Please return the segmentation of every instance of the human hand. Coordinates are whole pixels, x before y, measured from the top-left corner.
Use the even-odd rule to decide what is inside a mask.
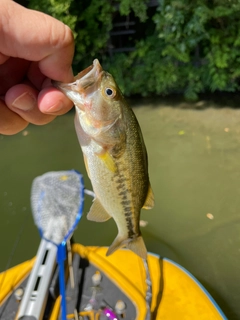
[[[71,67],[74,51],[74,42],[71,30],[61,22],[43,13],[27,9],[10,0],[1,0],[0,23],[0,130],[0,134],[12,135],[22,130],[30,123],[40,125],[48,123],[54,119],[57,115],[62,115],[71,109],[72,103],[63,93],[51,86],[51,79],[64,82],[69,82],[73,81],[73,75]]]

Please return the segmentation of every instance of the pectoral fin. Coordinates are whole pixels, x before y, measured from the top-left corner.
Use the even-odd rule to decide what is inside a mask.
[[[154,195],[151,187],[149,183],[149,186],[147,196],[145,202],[143,206],[143,209],[152,209],[154,206]]]
[[[106,166],[110,171],[115,172],[117,171],[117,167],[114,161],[114,160],[111,155],[107,150],[106,152],[99,154],[96,155],[104,162]]]
[[[110,219],[111,217],[106,211],[103,207],[98,199],[96,198],[93,202],[93,203],[88,214],[87,215],[87,219],[92,221],[99,222],[104,222]]]

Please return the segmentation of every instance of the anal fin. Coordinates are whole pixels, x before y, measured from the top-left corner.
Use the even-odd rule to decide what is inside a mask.
[[[111,217],[103,207],[99,200],[96,197],[96,200],[95,198],[88,214],[87,215],[87,219],[92,221],[99,222],[104,222],[110,219]]]

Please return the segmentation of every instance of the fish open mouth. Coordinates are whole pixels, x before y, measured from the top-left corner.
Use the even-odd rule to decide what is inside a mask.
[[[93,60],[93,64],[82,71],[76,76],[74,77],[75,81],[71,83],[65,83],[54,81],[52,81],[53,86],[60,90],[64,93],[72,100],[70,96],[69,97],[69,92],[76,92],[81,95],[84,94],[87,88],[92,86],[97,83],[98,80],[101,75],[102,71],[103,71],[98,59]]]
[[[92,77],[97,78],[101,72],[102,70],[102,68],[100,64],[98,59],[95,59],[93,62],[93,64],[82,71],[75,77],[75,80],[83,80],[87,77]]]

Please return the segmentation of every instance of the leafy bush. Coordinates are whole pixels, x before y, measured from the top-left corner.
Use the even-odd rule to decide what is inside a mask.
[[[47,13],[61,20],[70,26],[74,33],[76,44],[76,53],[74,63],[74,67],[77,72],[91,63],[94,57],[98,57],[102,62],[106,70],[112,73],[123,91],[126,95],[139,94],[145,96],[155,94],[167,94],[171,92],[183,92],[187,98],[196,99],[199,92],[220,90],[229,91],[235,91],[239,89],[240,64],[240,0],[198,0],[194,1],[188,0],[159,0],[159,5],[153,9],[147,7],[145,0],[120,0],[112,2],[104,0],[78,1],[70,0],[29,0],[30,7]],[[109,54],[110,32],[113,27],[113,22],[117,15],[134,17],[136,22],[135,29],[140,30],[133,39],[130,35],[128,40],[134,44],[135,50],[130,52]]]
[[[207,90],[213,91],[217,90],[236,91],[239,87],[238,80],[240,69],[239,63],[240,53],[240,23],[239,19],[240,5],[240,1],[236,0],[215,0],[210,1],[204,0],[193,1],[187,0],[175,1],[165,0],[159,4],[158,11],[154,17],[156,36],[164,41],[161,52],[161,60],[167,57],[170,61],[171,65],[176,64],[180,71],[175,71],[177,87],[184,89],[186,96],[190,98],[196,98],[198,93]]]

